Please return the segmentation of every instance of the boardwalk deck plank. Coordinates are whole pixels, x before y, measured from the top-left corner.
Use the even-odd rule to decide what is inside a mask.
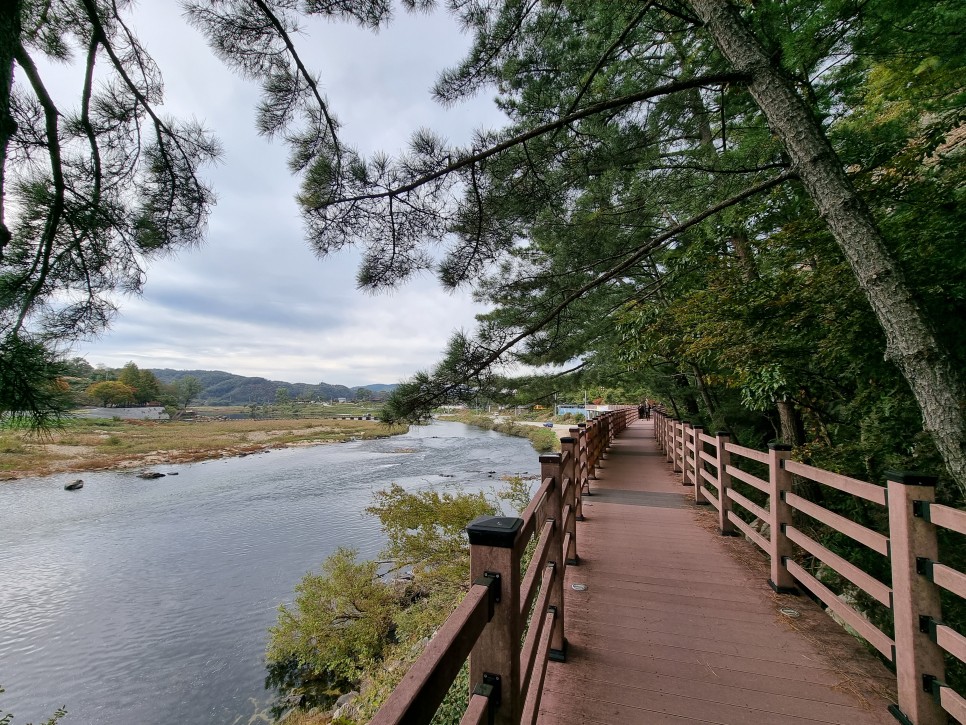
[[[549,665],[539,720],[542,724],[609,723],[650,725],[700,723],[783,725],[818,723],[857,725],[893,723],[885,695],[893,676],[877,663],[830,656],[783,618],[764,579],[736,559],[720,538],[699,523],[699,514],[678,476],[657,452],[649,423],[637,422],[615,441],[591,488],[602,494],[584,498],[585,521],[578,524],[579,564],[566,570],[568,661]],[[869,656],[842,631],[843,646],[860,658]],[[796,608],[815,607],[810,601],[798,597]],[[571,583],[587,584],[585,592],[572,590]]]

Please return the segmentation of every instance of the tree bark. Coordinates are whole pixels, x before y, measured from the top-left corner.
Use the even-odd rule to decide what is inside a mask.
[[[897,364],[908,383],[922,412],[924,429],[930,433],[961,496],[966,494],[966,440],[962,407],[963,384],[891,256],[869,209],[858,195],[814,114],[795,90],[792,80],[770,59],[734,6],[727,0],[689,0],[692,7],[704,23],[721,52],[737,71],[750,77],[749,91],[784,147],[809,194],[845,256],[886,335],[886,358]]]
[[[11,235],[7,227],[4,214],[5,176],[5,167],[9,142],[17,127],[10,108],[14,69],[14,51],[20,44],[22,9],[22,0],[4,0],[0,5],[0,261],[2,261],[5,248],[10,241]]]
[[[797,447],[803,445],[805,441],[805,436],[804,425],[800,415],[791,400],[786,399],[777,402],[777,408],[780,424],[780,440],[779,442]]]

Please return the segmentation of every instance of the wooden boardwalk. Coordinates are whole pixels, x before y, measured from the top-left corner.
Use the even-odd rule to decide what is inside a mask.
[[[718,535],[711,512],[695,506],[654,441],[650,422],[638,421],[616,440],[591,486],[592,496],[583,498],[586,521],[578,523],[579,565],[566,568],[567,662],[550,662],[538,721],[545,724],[616,723],[623,725],[675,723],[781,724],[832,723],[856,725],[896,723],[886,708],[894,696],[895,677],[807,598],[775,594],[767,585],[767,564],[748,542]],[[789,606],[801,614],[793,619],[779,612]],[[584,592],[572,588],[574,584],[586,585]]]

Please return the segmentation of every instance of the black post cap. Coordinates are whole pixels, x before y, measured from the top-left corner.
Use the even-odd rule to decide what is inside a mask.
[[[523,519],[516,517],[482,516],[472,521],[466,528],[469,539],[471,545],[478,545],[502,548],[512,548],[518,533],[523,524]]]
[[[559,439],[561,443],[575,443],[577,439],[572,437],[563,437]]]
[[[725,436],[730,437],[731,435],[730,431],[724,430],[718,430],[720,431],[716,431],[716,435],[719,436]]]
[[[773,441],[774,442],[769,442],[767,447],[771,450],[780,451],[791,451],[793,447],[791,445]]]
[[[906,485],[924,486],[933,487],[937,486],[938,478],[935,476],[927,475],[909,471],[886,471],[885,476],[888,481],[892,481]]]
[[[539,463],[559,463],[561,455],[560,453],[549,453],[545,454],[541,454],[539,457]]]

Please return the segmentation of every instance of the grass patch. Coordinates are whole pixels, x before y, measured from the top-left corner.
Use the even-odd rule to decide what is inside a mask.
[[[0,434],[0,452],[18,454],[0,458],[0,471],[8,478],[45,475],[65,471],[99,470],[118,467],[123,468],[170,463],[181,463],[255,452],[269,448],[385,437],[406,432],[407,426],[388,426],[375,421],[342,421],[308,418],[295,420],[159,421],[91,419],[70,419],[60,428],[41,435],[10,431]]]
[[[497,421],[491,416],[472,412],[465,412],[447,416],[446,419],[460,422],[487,430],[493,430],[508,435],[529,439],[535,450],[541,453],[560,451],[560,442],[558,436],[553,430],[539,426],[523,425],[508,419]]]

